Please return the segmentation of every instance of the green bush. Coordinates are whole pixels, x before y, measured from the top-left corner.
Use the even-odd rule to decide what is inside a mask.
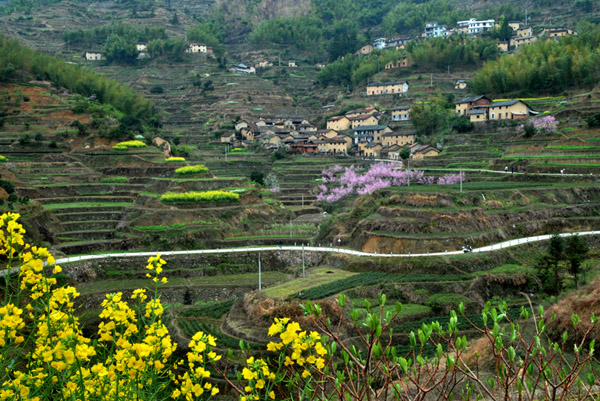
[[[202,165],[186,166],[182,167],[175,170],[175,174],[180,175],[190,175],[197,174],[206,173],[210,170],[207,167],[201,164]]]
[[[226,191],[216,190],[214,191],[195,192],[177,193],[171,193],[163,194],[160,198],[161,201],[166,203],[179,202],[209,202],[213,201],[218,202],[239,201],[239,194]]]

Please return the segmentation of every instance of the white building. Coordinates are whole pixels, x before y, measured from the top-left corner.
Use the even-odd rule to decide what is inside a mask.
[[[490,30],[494,27],[495,23],[495,19],[483,20],[476,20],[474,17],[466,21],[458,21],[457,25],[460,31],[466,33],[470,35],[477,35]]]
[[[101,52],[97,51],[86,51],[83,56],[85,60],[92,61],[100,61],[104,59],[102,56]]]
[[[147,50],[147,43],[145,42],[139,42],[136,44],[136,48],[137,52],[146,52]]]
[[[438,25],[438,23],[436,22],[430,22],[432,23],[427,23],[425,27],[424,37],[426,38],[437,37],[443,37],[447,36],[447,30],[446,26],[442,25]]]
[[[385,48],[387,44],[387,42],[386,38],[377,38],[379,39],[375,39],[373,43],[373,47],[376,49],[381,50]]]
[[[208,46],[204,44],[194,43],[190,43],[187,50],[185,51],[188,53],[195,53],[212,54],[213,52],[212,47]]]

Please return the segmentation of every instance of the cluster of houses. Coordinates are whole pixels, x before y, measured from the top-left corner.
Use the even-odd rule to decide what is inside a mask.
[[[466,97],[458,101],[455,105],[457,115],[462,116],[468,116],[471,122],[476,123],[491,121],[510,120],[515,120],[524,119],[530,116],[539,114],[535,111],[527,104],[520,99],[508,100],[494,101],[485,96],[481,95],[479,96]]]
[[[517,50],[522,46],[533,43],[542,38],[546,38],[549,40],[555,40],[561,37],[576,34],[576,32],[571,29],[564,27],[544,27],[538,36],[535,35],[532,27],[528,25],[521,25],[521,23],[516,21],[512,21],[508,24],[513,30],[514,34],[509,41],[502,41],[498,42],[498,47],[501,51],[506,52]]]
[[[432,22],[426,23],[424,31],[421,35],[422,38],[429,39],[427,38],[445,37],[457,34],[463,34],[471,36],[479,35],[494,28],[495,24],[495,19],[479,20],[473,18],[464,21],[458,21],[456,27],[450,28],[444,25],[441,25],[436,22]]]
[[[380,125],[381,114],[374,106],[349,111],[343,115],[331,117],[327,120],[326,129],[318,129],[303,117],[264,116],[251,123],[242,120],[235,125],[236,133],[226,133],[221,135],[221,143],[247,147],[254,143],[258,143],[267,150],[275,150],[283,149],[291,153],[310,154],[324,154],[344,156],[351,154],[364,157],[398,160],[404,149],[408,149],[412,158],[417,159],[438,155],[440,151],[434,147],[416,143],[416,132],[407,128],[394,131],[386,125]],[[399,106],[390,110],[391,121],[401,123],[410,121],[409,106]]]
[[[213,51],[212,47],[204,44],[198,43],[190,43],[185,51],[186,53],[197,54],[213,55]],[[91,51],[89,50],[84,52],[83,58],[88,61],[99,61],[104,60],[104,56],[103,56],[101,51]],[[143,59],[148,57],[148,47],[147,42],[138,42],[136,45],[136,50],[138,54],[138,59]]]

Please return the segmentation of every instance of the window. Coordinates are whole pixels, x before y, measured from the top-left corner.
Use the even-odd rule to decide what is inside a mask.
[[[510,113],[506,112],[505,114],[505,118],[509,119],[508,118],[508,114]]]
[[[495,113],[492,113],[491,116],[492,119],[496,118],[495,117]]]

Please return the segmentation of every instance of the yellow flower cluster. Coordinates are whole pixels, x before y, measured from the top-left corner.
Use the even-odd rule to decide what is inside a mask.
[[[4,163],[7,162],[7,158],[5,156],[1,155],[0,156],[0,163]]]
[[[296,322],[290,322],[288,318],[278,319],[276,317],[274,322],[270,327],[268,332],[269,336],[279,335],[281,342],[269,342],[266,348],[270,351],[279,353],[286,346],[286,352],[284,365],[288,367],[292,367],[296,365],[303,368],[302,377],[305,378],[311,376],[311,370],[315,368],[320,371],[325,367],[325,358],[327,351],[322,342],[320,334],[314,331],[308,333],[305,331],[301,331],[300,325]]]
[[[204,394],[209,392],[212,397],[219,393],[219,389],[206,381],[210,376],[210,372],[203,368],[203,364],[207,362],[215,363],[222,358],[213,351],[211,347],[216,346],[216,339],[212,336],[204,333],[200,331],[195,334],[189,344],[190,350],[187,355],[188,369],[183,375],[179,375],[175,382],[179,386],[171,395],[172,399],[177,399],[183,396],[186,401],[191,401]]]
[[[0,308],[0,347],[4,347],[8,344],[9,345],[13,342],[17,344],[24,341],[24,336],[17,336],[17,331],[22,329],[25,325],[25,324],[21,316],[24,310],[17,308],[14,304],[9,304]]]
[[[147,264],[146,269],[154,272],[156,276],[152,277],[150,273],[146,273],[146,277],[151,278],[155,284],[160,280],[160,282],[165,283],[168,281],[166,277],[158,278],[164,269],[161,267],[167,263],[162,259],[160,253],[154,257],[150,257]]]
[[[184,162],[187,160],[183,157],[170,157],[165,159],[166,162]]]
[[[130,141],[126,141],[117,143],[113,148],[115,150],[126,150],[130,148],[142,148],[147,147],[145,143],[138,140],[132,140]]]
[[[267,363],[262,359],[256,359],[251,357],[246,360],[247,365],[242,372],[242,377],[248,382],[244,389],[246,396],[241,396],[240,401],[249,401],[258,400],[264,397],[260,396],[263,394],[267,395],[269,399],[275,399],[275,393],[273,390],[275,384],[276,374],[270,371]]]

